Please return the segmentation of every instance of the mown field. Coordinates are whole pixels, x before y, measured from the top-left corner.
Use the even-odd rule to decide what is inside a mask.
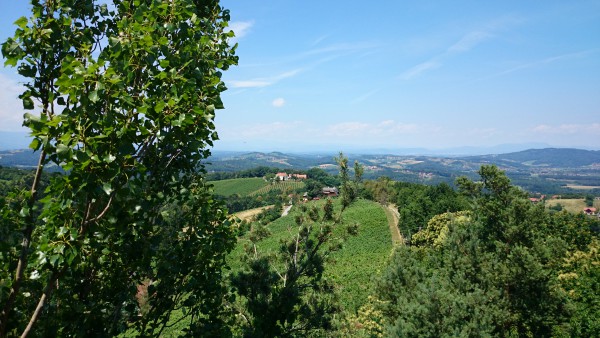
[[[266,181],[262,178],[239,178],[235,179],[231,179],[215,181],[209,181],[214,187],[215,194],[223,196],[230,196],[234,194],[237,194],[241,196],[258,195],[265,194],[272,190],[279,190],[285,192],[290,192],[304,187],[304,182],[298,181],[280,181],[272,183]]]
[[[586,208],[586,204],[584,199],[552,199],[545,202],[547,208],[560,204],[563,208],[563,209],[573,213],[580,213]],[[595,200],[593,205],[596,209],[600,209],[600,201]]]
[[[366,301],[368,296],[372,294],[372,278],[380,273],[392,251],[392,241],[385,213],[382,207],[374,202],[360,199],[345,210],[342,219],[344,224],[359,223],[358,235],[350,238],[345,242],[342,249],[334,254],[326,269],[326,277],[334,281],[338,288],[341,303],[346,311],[354,312]],[[258,251],[264,253],[273,252],[279,248],[280,241],[291,237],[298,231],[294,220],[295,216],[301,213],[299,206],[294,206],[288,216],[283,217],[271,223],[268,227],[272,235],[258,244]],[[250,243],[246,238],[240,238],[237,246],[230,255],[228,261],[231,265],[233,271],[241,267],[240,258],[243,254],[244,246]],[[322,215],[325,200],[307,202],[307,206],[317,205]],[[339,200],[335,200],[335,212],[339,213]]]

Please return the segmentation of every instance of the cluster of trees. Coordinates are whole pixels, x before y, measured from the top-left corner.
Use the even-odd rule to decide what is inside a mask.
[[[459,180],[460,191],[469,200],[469,208],[460,212],[446,212],[429,220],[426,227],[413,235],[409,245],[398,247],[387,269],[378,280],[375,307],[379,314],[379,325],[372,325],[375,334],[383,329],[389,336],[595,336],[600,329],[597,319],[600,314],[599,301],[600,260],[598,254],[598,233],[593,231],[598,222],[580,215],[546,212],[542,206],[530,203],[523,191],[511,185],[507,177],[494,166],[484,167],[480,169],[481,181]]]
[[[211,172],[206,175],[206,179],[210,181],[214,181],[230,179],[242,178],[265,177],[269,175],[273,175],[283,170],[274,167],[260,166],[257,167],[248,169],[234,172]],[[298,172],[294,171],[294,173],[302,173]]]
[[[466,210],[469,206],[468,201],[465,196],[459,193],[448,184],[442,183],[432,186],[414,183],[393,181],[386,177],[381,177],[376,180],[364,182],[364,197],[385,204],[391,203],[397,206],[400,216],[399,227],[406,239],[410,239],[411,236],[426,226],[427,222],[434,216],[447,212],[452,212]]]
[[[229,213],[233,213],[245,210],[262,207],[275,204],[281,204],[286,203],[287,195],[282,195],[282,192],[278,190],[271,190],[266,193],[258,195],[250,195],[242,196],[238,194],[234,194],[229,196],[225,196],[215,195],[215,198],[223,202],[226,206]]]

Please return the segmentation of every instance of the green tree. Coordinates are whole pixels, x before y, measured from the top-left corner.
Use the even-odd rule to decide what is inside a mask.
[[[297,228],[292,237],[282,242],[277,252],[272,254],[257,252],[255,243],[268,236],[260,227],[259,234],[249,236],[254,245],[247,247],[244,259],[245,267],[231,276],[231,284],[236,295],[239,306],[234,306],[238,311],[239,325],[239,334],[248,337],[303,337],[318,333],[323,336],[326,331],[333,329],[334,314],[340,310],[335,297],[333,285],[323,276],[326,262],[332,253],[340,249],[342,241],[348,236],[356,233],[357,227],[349,226],[341,236],[334,235],[332,222],[318,222],[318,210],[312,209],[317,211],[317,215],[299,215],[295,217]]]
[[[343,152],[340,152],[338,157],[335,157],[334,159],[338,165],[339,172],[339,176],[341,184],[340,194],[342,207],[342,212],[350,205],[354,198],[354,191],[352,186],[350,183],[348,163],[348,158],[344,156]]]
[[[355,194],[357,197],[362,195],[363,186],[363,182],[364,166],[359,163],[359,162],[355,160],[354,163],[354,184]]]
[[[585,198],[585,202],[587,207],[593,207],[594,200],[594,196],[590,195],[586,195]]]
[[[230,14],[215,1],[136,1],[114,0],[110,7],[101,1],[33,0],[31,17],[17,19],[15,35],[1,46],[6,65],[17,66],[20,74],[27,79],[26,90],[21,96],[25,109],[36,111],[25,115],[25,125],[31,129],[33,140],[30,147],[40,153],[38,166],[29,190],[21,192],[13,205],[1,208],[2,223],[20,243],[2,247],[0,298],[3,304],[0,316],[0,335],[35,332],[39,336],[74,335],[115,335],[133,324],[141,334],[159,334],[168,324],[175,308],[184,308],[188,334],[217,330],[222,288],[219,283],[225,255],[233,246],[232,231],[220,204],[213,200],[202,178],[201,160],[210,154],[208,149],[217,137],[213,124],[215,110],[223,107],[219,94],[225,89],[220,73],[238,61],[227,41],[234,33],[226,31]],[[41,199],[40,178],[46,165],[52,162],[65,170],[65,174],[53,177]],[[149,281],[149,309],[141,316],[135,288]]]
[[[333,220],[334,216],[333,214],[334,212],[334,208],[332,200],[328,198],[326,202],[323,207],[324,212],[323,217],[323,221],[328,221]]]

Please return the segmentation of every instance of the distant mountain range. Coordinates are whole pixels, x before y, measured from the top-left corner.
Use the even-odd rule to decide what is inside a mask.
[[[352,161],[357,160],[362,163],[385,166],[392,166],[395,162],[400,167],[420,166],[424,163],[440,163],[450,167],[477,168],[482,164],[495,164],[501,167],[520,169],[531,168],[585,168],[590,169],[600,167],[600,151],[569,148],[547,148],[543,149],[532,149],[516,152],[500,154],[469,156],[442,156],[395,154],[346,154]],[[335,164],[333,158],[338,154],[316,154],[312,153],[300,154],[288,154],[280,152],[250,152],[214,151],[212,156],[206,161],[209,167],[219,171],[233,171],[247,169],[259,166],[305,169],[317,166],[327,166],[327,164]],[[37,164],[38,154],[28,149],[0,151],[0,165],[6,166],[33,167]]]
[[[484,164],[494,164],[506,172],[513,182],[527,190],[548,193],[565,193],[585,190],[600,193],[600,151],[592,150],[555,148],[521,150],[520,151],[501,154],[470,156],[443,156],[392,154],[347,154],[350,163],[358,160],[365,168],[364,177],[370,180],[384,175],[395,180],[433,184],[444,182],[452,184],[458,176],[477,177],[476,171]],[[304,153],[291,154],[279,152],[250,152],[214,151],[212,156],[203,162],[208,172],[234,172],[254,168],[260,166],[275,167],[284,170],[294,169],[303,170],[318,167],[332,174],[337,173],[337,166],[334,159],[335,153],[324,154]],[[36,166],[39,154],[28,150],[0,151],[0,166],[9,166],[27,168],[32,168]],[[48,170],[61,170],[54,166],[47,166]]]
[[[569,168],[588,167],[596,165],[600,167],[600,151],[563,148],[548,148],[544,149],[533,149],[505,154],[473,156],[463,158],[468,161],[487,162],[494,163],[498,165],[509,165],[507,166],[518,165],[528,167],[538,167]]]

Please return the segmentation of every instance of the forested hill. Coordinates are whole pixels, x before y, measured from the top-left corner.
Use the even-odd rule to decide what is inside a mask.
[[[600,165],[600,151],[596,151],[568,148],[546,148],[544,149],[531,149],[518,152],[504,154],[492,155],[472,156],[464,158],[464,160],[478,162],[482,162],[489,161],[500,165],[503,164],[514,165],[519,164],[525,166],[541,166],[557,168],[573,168]]]

